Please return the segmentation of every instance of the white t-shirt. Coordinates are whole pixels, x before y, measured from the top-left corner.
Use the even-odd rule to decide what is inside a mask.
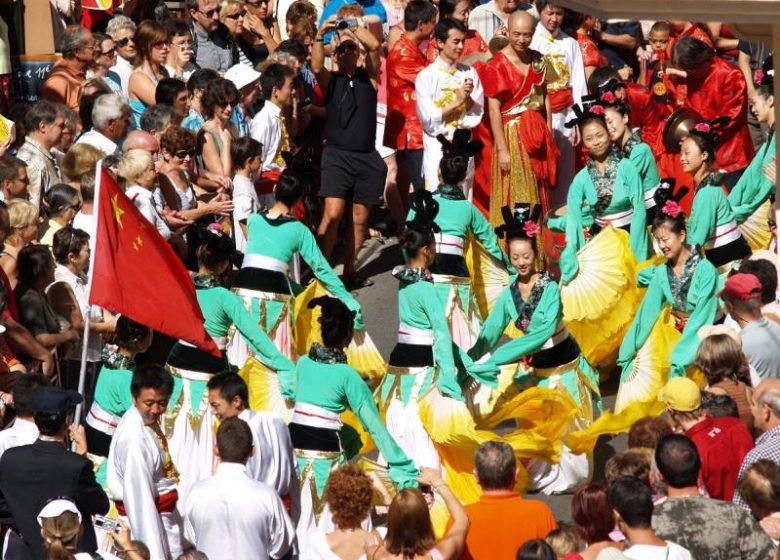
[[[692,555],[688,550],[673,542],[667,541],[667,546],[641,545],[632,545],[622,553],[627,557],[634,560],[692,560]]]
[[[247,221],[249,215],[258,211],[261,205],[254,184],[248,177],[240,175],[235,175],[233,179],[233,197],[234,209],[233,214],[235,243],[237,251],[245,252],[247,242],[243,232],[240,226],[240,221]]]

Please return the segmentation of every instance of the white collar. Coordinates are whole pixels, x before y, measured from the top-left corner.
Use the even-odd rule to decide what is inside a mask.
[[[222,462],[218,464],[215,475],[223,475],[234,476],[238,474],[242,474],[246,476],[246,465],[238,463]]]
[[[145,199],[151,199],[153,195],[153,191],[151,191],[137,184],[133,184],[126,189],[125,193],[128,198],[139,197]]]
[[[25,419],[26,418],[16,417],[13,425],[10,429],[21,431],[39,433],[38,427],[33,421]]]
[[[69,283],[80,284],[85,284],[86,280],[83,276],[75,274],[66,266],[58,263],[56,266],[55,275],[55,279],[60,281],[64,281]]]
[[[264,105],[262,111],[267,112],[271,115],[275,117],[279,117],[281,113],[281,108],[271,101],[269,99]]]
[[[457,61],[451,64],[447,62],[440,55],[438,55],[432,64],[436,64],[440,68],[448,71],[453,69],[457,69],[459,65]]]
[[[541,37],[546,39],[550,41],[560,40],[566,38],[567,36],[563,31],[559,29],[557,37],[553,37],[551,33],[543,26],[541,22],[537,23],[536,31]]]

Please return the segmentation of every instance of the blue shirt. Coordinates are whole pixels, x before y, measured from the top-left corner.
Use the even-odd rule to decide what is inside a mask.
[[[387,15],[384,6],[380,0],[332,0],[325,5],[319,24],[320,27],[330,17],[337,14],[340,7],[352,4],[361,6],[364,11],[364,15],[374,15],[378,16],[383,24],[387,22]],[[330,43],[333,32],[327,32],[323,38],[325,44]]]
[[[181,121],[181,126],[196,133],[200,130],[205,122],[205,120],[198,112],[191,108],[188,115]]]
[[[243,110],[240,106],[236,105],[233,110],[230,117],[231,122],[235,125],[238,133],[239,137],[245,137],[249,135],[249,124],[248,124]]]

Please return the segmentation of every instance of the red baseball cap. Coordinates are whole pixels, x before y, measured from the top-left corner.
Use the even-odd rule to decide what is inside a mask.
[[[759,299],[761,295],[762,289],[761,283],[755,275],[744,273],[737,273],[727,278],[724,288],[716,294],[717,296],[724,299],[739,300]]]

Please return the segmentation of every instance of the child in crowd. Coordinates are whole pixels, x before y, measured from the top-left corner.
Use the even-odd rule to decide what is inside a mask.
[[[571,553],[579,552],[581,542],[579,537],[573,527],[566,523],[558,522],[558,528],[551,531],[547,536],[545,540],[555,552],[556,556],[560,559]]]
[[[262,195],[262,203],[257,194],[254,183],[261,167],[262,147],[260,143],[252,138],[244,137],[236,140],[231,146],[231,155],[234,169],[233,184],[233,195],[234,209],[233,213],[234,229],[234,239],[237,251],[244,252],[246,245],[247,220],[250,214],[258,211],[262,205],[270,207],[275,202],[273,193]]]

